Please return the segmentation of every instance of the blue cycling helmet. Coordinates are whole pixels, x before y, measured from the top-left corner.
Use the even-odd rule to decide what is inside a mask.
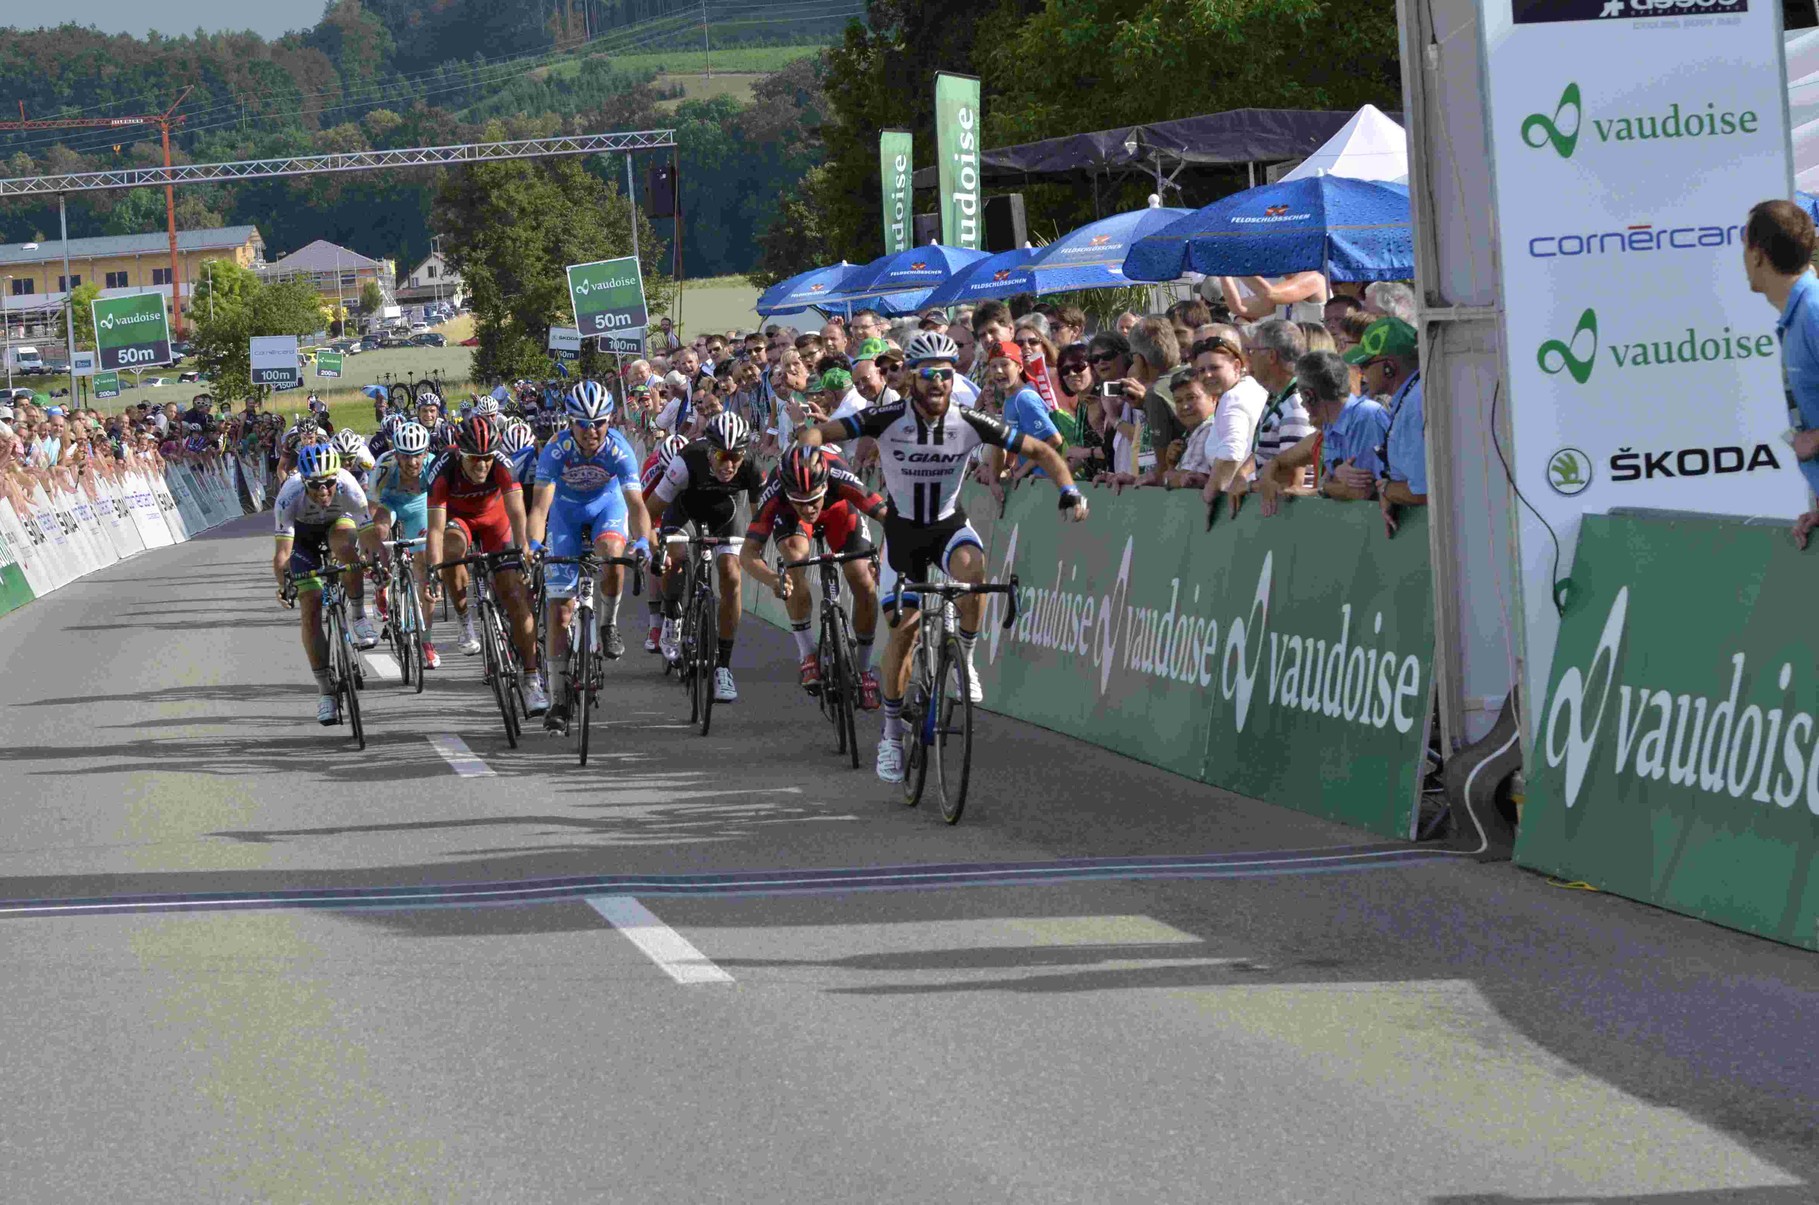
[[[335,477],[341,469],[340,452],[331,444],[312,444],[299,448],[297,455],[298,472],[304,480],[318,480]]]
[[[597,381],[584,380],[573,387],[566,396],[565,407],[567,414],[573,419],[585,422],[596,423],[610,419],[614,412],[615,404],[610,392]]]

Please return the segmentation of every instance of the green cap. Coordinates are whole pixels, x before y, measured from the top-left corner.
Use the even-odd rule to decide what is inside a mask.
[[[852,374],[844,369],[832,368],[821,376],[814,386],[818,391],[843,390],[851,388],[853,384]]]
[[[889,351],[889,346],[884,340],[875,338],[865,340],[861,343],[854,358],[855,362],[861,360],[873,360]]]
[[[1418,359],[1418,338],[1415,329],[1405,321],[1393,316],[1385,316],[1374,321],[1365,330],[1356,346],[1344,353],[1343,358],[1348,364],[1359,365],[1378,357],[1389,356],[1410,360]]]

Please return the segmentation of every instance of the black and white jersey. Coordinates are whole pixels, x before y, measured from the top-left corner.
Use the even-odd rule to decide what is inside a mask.
[[[897,516],[917,524],[932,524],[954,514],[973,451],[984,445],[1012,449],[1018,434],[994,416],[951,403],[940,420],[925,420],[907,400],[894,405],[873,407],[839,420],[850,438],[869,436],[877,442],[887,495]]]
[[[663,477],[647,495],[663,503],[666,507],[679,497],[688,495],[697,500],[726,502],[729,507],[736,495],[743,493],[755,504],[764,485],[764,476],[748,456],[729,480],[723,481],[713,474],[710,461],[710,445],[704,440],[696,440],[673,456]]]

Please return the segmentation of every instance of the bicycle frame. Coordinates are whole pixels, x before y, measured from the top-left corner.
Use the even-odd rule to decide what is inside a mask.
[[[352,565],[343,564],[330,558],[315,570],[301,575],[287,572],[286,583],[294,594],[303,583],[314,582],[320,584],[319,617],[327,644],[326,670],[339,707],[345,704],[345,718],[350,724],[358,748],[364,750],[366,743],[357,692],[364,680],[346,611],[347,602],[342,576]]]

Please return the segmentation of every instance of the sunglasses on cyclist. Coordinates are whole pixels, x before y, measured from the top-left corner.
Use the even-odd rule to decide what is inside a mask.
[[[611,421],[606,419],[589,422],[591,421],[576,418],[571,420],[571,426],[579,430],[590,428],[597,431],[605,431],[609,426]]]
[[[917,371],[918,376],[924,380],[930,380],[951,381],[955,375],[955,369],[951,367],[921,367]]]
[[[335,479],[329,477],[328,479],[310,480],[305,483],[305,489],[313,491],[318,490],[332,491],[337,484]]]
[[[460,456],[463,463],[467,465],[481,465],[493,463],[494,457],[491,455],[474,455],[465,453]]]

